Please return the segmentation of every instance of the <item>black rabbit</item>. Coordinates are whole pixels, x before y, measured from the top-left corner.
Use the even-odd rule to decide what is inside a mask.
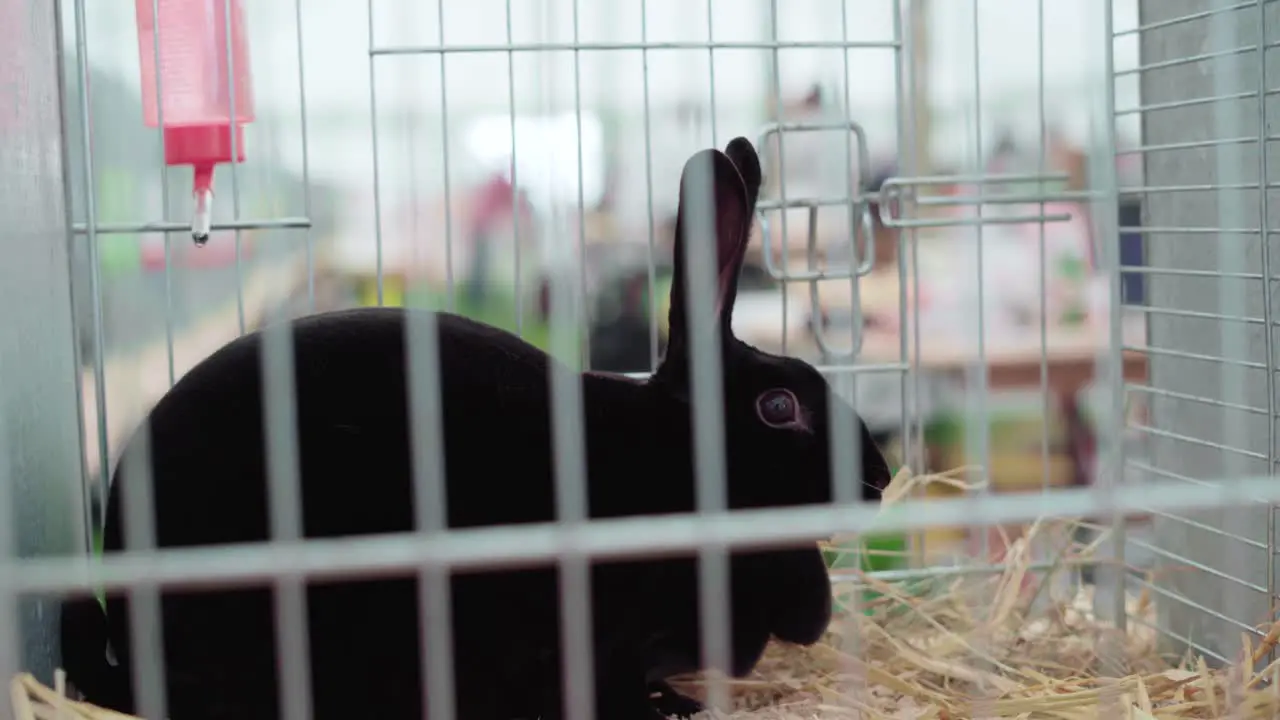
[[[304,534],[316,538],[410,531],[414,528],[405,326],[424,313],[386,307],[323,313],[292,321]],[[705,150],[689,159],[680,182],[713,182],[718,266],[716,301],[722,352],[728,505],[733,509],[829,502],[829,443],[860,442],[863,482],[883,486],[890,479],[884,459],[860,422],[858,438],[828,437],[828,389],[821,375],[802,361],[763,354],[732,336],[729,320],[760,179],[759,161],[748,140],[736,138],[725,151]],[[150,458],[132,441],[116,470],[108,500],[105,553],[123,550],[122,495],[132,491],[129,467],[151,460],[157,544],[164,548],[264,541],[269,535],[260,332],[226,345],[187,373],[150,413]],[[455,528],[551,521],[556,518],[547,355],[506,332],[458,316],[438,314],[448,526]],[[693,511],[695,498],[683,257],[677,243],[670,313],[671,338],[660,369],[645,383],[596,372],[582,374],[589,515],[598,518]],[[456,710],[461,720],[563,717],[558,572],[551,564],[534,569],[454,572],[452,586]],[[601,720],[646,720],[698,710],[698,704],[671,691],[663,677],[700,668],[697,560],[689,555],[592,564],[592,632],[597,715]],[[424,718],[416,578],[408,571],[398,578],[310,581],[307,592],[311,683],[315,718]],[[168,710],[174,719],[224,718],[273,720],[280,716],[272,590],[265,585],[244,589],[165,589],[161,611]],[[742,676],[754,667],[770,637],[806,645],[820,639],[831,618],[831,589],[821,554],[813,542],[731,554],[731,672]],[[91,702],[133,712],[128,602],[124,594],[110,594],[104,616],[93,599],[67,599],[63,611],[62,652],[70,680]],[[104,659],[108,641],[119,663]]]

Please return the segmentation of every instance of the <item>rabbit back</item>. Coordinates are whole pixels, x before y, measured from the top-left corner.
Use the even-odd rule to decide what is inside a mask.
[[[298,461],[304,537],[331,538],[410,531],[414,528],[410,390],[405,360],[407,322],[424,311],[365,308],[292,320]],[[447,523],[451,529],[556,520],[548,355],[512,335],[456,315],[437,314]],[[157,546],[193,547],[261,541],[269,538],[267,443],[263,411],[262,332],[236,339],[188,372],[151,412],[149,443]],[[359,579],[327,579],[307,582],[308,652],[315,717],[348,717],[367,710],[373,697],[382,717],[423,718],[418,587],[411,573]],[[550,565],[531,569],[456,573],[451,579],[456,693],[459,716],[481,718],[540,712],[554,718],[560,683],[558,578]],[[272,590],[263,584],[252,588],[163,592],[161,611],[169,708],[176,718],[278,718],[279,669]],[[688,408],[639,383],[606,374],[581,375],[590,517],[607,517],[691,511],[695,502]],[[688,558],[604,563],[592,569],[592,614],[598,661],[641,671],[651,662],[650,647],[690,627],[698,591]],[[107,636],[126,672],[82,669],[111,677],[111,697],[127,697],[117,709],[133,711],[127,671],[133,664],[128,600],[117,593],[107,599]],[[109,492],[104,547],[108,554],[124,548],[123,505],[145,448],[135,438],[124,451]]]
[[[310,316],[293,323],[297,439],[304,536],[330,538],[413,530],[414,524],[408,376],[405,364],[405,310],[365,309]],[[547,355],[509,334],[456,316],[440,313],[443,434],[447,472],[447,517],[451,528],[554,520]],[[150,441],[157,544],[162,547],[220,545],[268,539],[269,525],[260,332],[235,340],[188,372],[150,415]],[[337,717],[374,698],[387,717],[420,717],[418,597],[413,577],[381,577],[358,581],[312,581],[308,588],[311,670],[317,717]],[[277,667],[271,590],[256,588],[206,592],[166,591],[161,608],[171,709],[175,717],[277,717]],[[486,685],[507,674],[510,684],[539,682],[532,658],[494,648],[546,647],[555,641],[555,574],[549,569],[462,575],[453,582],[459,704],[482,718],[498,710],[467,705],[520,696],[467,690],[468,667],[485,667]],[[131,469],[144,459],[138,442],[129,443],[109,495],[105,547],[108,554],[123,548],[122,507]],[[117,595],[108,599],[109,638],[123,664],[132,658],[126,599]]]

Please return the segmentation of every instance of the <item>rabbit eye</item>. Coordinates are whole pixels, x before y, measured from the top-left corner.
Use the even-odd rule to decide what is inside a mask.
[[[797,423],[799,419],[799,405],[794,395],[788,390],[779,389],[768,391],[760,395],[757,401],[757,412],[760,418],[764,423],[773,427],[785,427]]]

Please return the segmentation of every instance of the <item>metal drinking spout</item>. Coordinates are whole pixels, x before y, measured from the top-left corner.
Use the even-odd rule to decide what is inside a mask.
[[[214,165],[201,165],[195,167],[193,187],[194,210],[191,228],[192,237],[196,247],[203,247],[208,241],[211,228],[213,190],[212,186],[214,169]]]

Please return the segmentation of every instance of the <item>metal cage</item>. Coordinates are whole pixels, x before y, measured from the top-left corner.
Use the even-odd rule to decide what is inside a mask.
[[[981,529],[982,555],[960,571],[999,572],[986,556],[987,524],[1089,516],[1108,550],[1088,572],[1099,614],[1133,625],[1125,599],[1143,593],[1159,606],[1158,630],[1170,644],[1227,664],[1276,618],[1276,401],[1270,258],[1270,70],[1280,5],[1263,0],[1091,0],[1079,3],[778,0],[580,2],[576,0],[251,4],[252,46],[274,104],[248,133],[252,159],[221,172],[209,246],[191,249],[188,177],[163,165],[160,133],[139,131],[129,93],[117,86],[137,61],[124,3],[4,1],[0,17],[0,76],[12,79],[0,118],[0,297],[8,300],[0,347],[0,524],[16,528],[0,542],[0,671],[50,678],[57,663],[56,595],[89,587],[132,588],[140,715],[165,717],[158,623],[158,588],[197,583],[275,582],[284,717],[310,716],[303,579],[414,570],[439,579],[446,570],[557,560],[562,568],[564,632],[570,715],[590,717],[587,559],[699,549],[707,654],[726,657],[729,630],[715,602],[725,594],[728,547],[879,527],[912,533],[913,566],[882,573],[890,581],[958,572],[925,563],[924,530],[957,523]],[[439,507],[443,470],[428,463],[416,478],[418,535],[302,542],[287,334],[265,332],[273,542],[254,548],[156,549],[152,530],[139,527],[125,556],[88,563],[116,456],[152,404],[187,370],[222,344],[271,320],[351,304],[354,291],[334,278],[346,273],[380,305],[434,286],[439,307],[457,309],[468,207],[454,202],[458,187],[492,172],[536,190],[536,220],[509,228],[514,332],[527,333],[537,263],[545,263],[546,347],[569,367],[590,355],[579,336],[591,310],[587,263],[601,230],[587,199],[599,196],[645,251],[648,366],[658,362],[662,229],[679,199],[675,178],[687,154],[742,134],[758,145],[765,172],[752,251],[782,331],[774,350],[811,359],[838,394],[898,441],[903,464],[927,468],[925,414],[947,404],[973,422],[962,454],[990,469],[993,390],[1028,390],[1043,413],[1066,412],[1076,488],[1051,487],[1048,425],[1037,440],[1043,477],[1036,493],[933,499],[888,520],[837,488],[836,508],[726,513],[720,378],[708,325],[694,326],[692,376],[699,517],[587,522],[580,389],[568,373],[553,373],[557,504],[563,526],[447,531]],[[1056,345],[1049,332],[1047,237],[1069,223],[1088,228],[1101,318],[1090,340]],[[922,321],[908,289],[921,287],[920,246],[942,231],[971,253],[952,273],[975,272],[969,309],[945,328]],[[1010,231],[1030,227],[1041,313],[1001,346],[991,273]],[[871,338],[863,295],[880,251],[894,255],[898,339]],[[426,593],[430,689],[449,684],[447,592]],[[112,249],[131,242],[150,251],[157,269],[135,288],[109,279]],[[1051,126],[1066,119],[1089,154],[1077,175],[1050,167]],[[1002,169],[987,163],[1010,117],[1036,151],[1028,167]],[[433,447],[441,431],[431,391],[413,399],[416,438]],[[710,307],[710,258],[689,250],[693,306]],[[794,120],[786,95],[816,76],[818,109]],[[856,480],[856,453],[833,447],[835,476]],[[434,383],[433,348],[417,337],[411,354]],[[453,714],[451,692],[430,691],[432,718]],[[187,261],[222,252],[224,268],[194,271]],[[146,492],[124,510],[137,519],[149,510]],[[403,271],[426,256],[443,271]],[[891,148],[891,170],[877,168],[881,147]],[[811,182],[791,174],[820,166]]]

